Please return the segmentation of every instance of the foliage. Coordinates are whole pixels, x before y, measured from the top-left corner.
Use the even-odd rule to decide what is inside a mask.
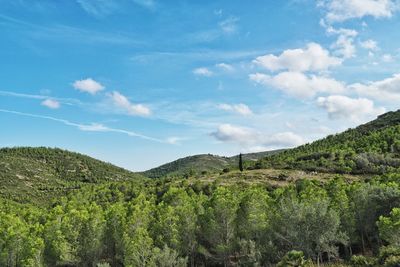
[[[143,180],[143,176],[128,171],[108,163],[103,162],[84,155],[59,149],[40,147],[35,148],[23,147],[18,147],[14,148],[0,148],[0,194],[5,198],[25,203],[29,203],[46,204],[52,197],[64,195],[68,192],[77,190],[86,184],[94,184],[102,182],[113,181]]]
[[[386,113],[377,119],[371,122],[335,135],[331,135],[323,139],[274,155],[265,158],[255,164],[253,168],[267,168],[271,167],[278,168],[284,168],[301,169],[311,171],[331,172],[342,173],[366,173],[379,174],[391,172],[399,170],[400,166],[400,111]]]
[[[396,232],[397,211],[393,206],[400,207],[400,176],[392,174],[374,178],[366,182],[358,181],[347,183],[340,177],[322,185],[317,181],[304,180],[272,190],[261,185],[218,185],[193,187],[184,180],[179,183],[173,180],[146,180],[144,184],[133,182],[114,182],[86,186],[54,201],[53,205],[37,207],[5,200],[0,200],[0,266],[94,266],[98,265],[123,266],[266,266],[281,263],[305,264],[309,260],[322,263],[346,258],[346,252],[363,247],[367,251],[376,251],[383,242],[393,242],[387,238],[387,233]],[[376,254],[383,264],[393,264],[398,256],[394,241],[392,250],[382,248],[380,256]],[[361,258],[353,257],[352,263],[363,262]],[[297,253],[292,250],[301,251],[301,256]]]

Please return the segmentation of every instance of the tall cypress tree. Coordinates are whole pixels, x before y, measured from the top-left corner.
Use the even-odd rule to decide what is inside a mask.
[[[239,169],[242,173],[243,171],[243,164],[242,155],[240,152],[239,159]]]

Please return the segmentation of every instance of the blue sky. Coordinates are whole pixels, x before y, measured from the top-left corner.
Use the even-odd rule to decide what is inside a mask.
[[[171,1],[149,0],[0,0],[0,100],[1,146],[40,146],[59,147],[87,154],[132,170],[144,170],[184,156],[202,153],[226,155],[296,146],[341,131],[372,119],[384,112],[398,109],[400,98],[400,30],[400,2],[393,0],[296,0],[281,1],[265,0],[243,1],[235,0]]]

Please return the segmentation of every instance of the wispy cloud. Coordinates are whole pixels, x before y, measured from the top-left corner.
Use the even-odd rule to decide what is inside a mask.
[[[116,34],[112,33],[98,31],[89,29],[73,27],[71,26],[59,24],[54,24],[49,26],[45,26],[14,18],[6,15],[0,14],[0,26],[5,25],[8,27],[14,27],[14,29],[22,32],[32,38],[38,39],[55,40],[53,41],[61,40],[64,42],[74,43],[99,44],[126,45],[143,45],[144,42],[128,34],[120,33]]]
[[[112,103],[116,108],[121,109],[121,110],[129,115],[138,116],[147,116],[151,115],[151,111],[150,108],[143,104],[135,104],[131,103],[127,97],[116,91],[113,92],[109,94],[108,95],[108,96]]]
[[[18,93],[10,91],[0,91],[0,95],[12,97],[25,98],[42,100],[51,99],[61,103],[61,104],[68,105],[77,105],[81,106],[85,105],[84,103],[77,99],[69,98],[64,98],[54,97],[46,95],[26,94],[22,93]]]
[[[218,109],[231,112],[237,113],[244,116],[248,116],[253,114],[252,110],[246,105],[242,103],[238,104],[230,104],[222,103],[217,106]]]
[[[167,137],[165,140],[152,137],[145,135],[132,131],[121,129],[115,128],[111,128],[102,124],[97,123],[85,124],[78,123],[72,122],[68,120],[56,118],[54,117],[34,114],[15,111],[12,110],[0,109],[0,112],[12,114],[20,116],[30,117],[35,118],[49,120],[61,123],[65,125],[74,127],[82,131],[101,132],[107,132],[124,134],[133,137],[135,137],[150,141],[161,143],[171,144]]]
[[[156,6],[156,2],[153,0],[131,0],[136,4],[149,9],[154,9]]]
[[[119,7],[115,1],[103,0],[76,0],[76,1],[81,7],[81,8],[89,14],[98,17],[102,17],[108,15],[112,13],[117,9],[119,8]]]

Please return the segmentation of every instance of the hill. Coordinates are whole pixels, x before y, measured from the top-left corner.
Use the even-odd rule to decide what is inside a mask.
[[[20,147],[16,148],[0,148],[0,195],[4,198],[21,202],[43,202],[50,198],[78,188],[82,185],[90,183],[99,183],[109,181],[123,181],[140,178],[141,176],[108,163],[103,162],[81,154],[55,148],[50,148],[40,147],[36,148],[26,147]]]
[[[149,170],[142,173],[144,175],[151,178],[157,178],[169,175],[170,176],[181,176],[190,175],[211,173],[220,172],[224,169],[237,169],[238,159],[238,155],[231,157],[224,157],[215,155],[207,154],[202,154],[200,155],[196,155],[183,158],[174,161]],[[256,161],[262,158],[282,152],[284,150],[276,150],[272,151],[268,151],[264,152],[243,154],[243,160],[246,162]]]
[[[396,171],[400,169],[400,110],[393,112],[389,112],[380,116],[375,120],[339,134],[329,136],[323,139],[293,149],[287,150],[282,153],[261,159],[250,168],[262,169],[267,168],[275,168],[298,169],[314,171],[345,173],[354,173],[358,174],[363,173],[378,174]]]

